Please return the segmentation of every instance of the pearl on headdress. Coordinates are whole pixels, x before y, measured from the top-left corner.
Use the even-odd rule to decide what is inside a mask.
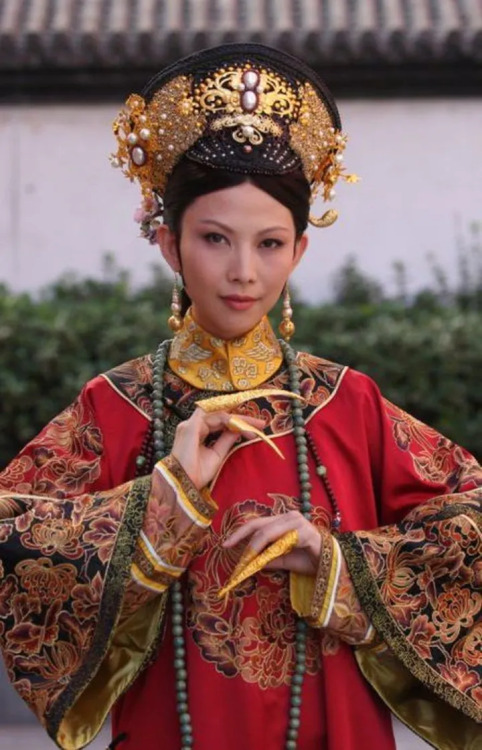
[[[169,151],[173,151],[174,150],[174,146],[173,144],[169,144],[168,147],[167,147]]]
[[[147,118],[146,115],[140,115],[139,117],[139,121],[143,123],[147,122]]]
[[[244,71],[242,78],[243,82],[249,89],[253,89],[259,81],[259,77],[258,73],[252,70]]]
[[[150,130],[147,128],[142,128],[140,131],[139,136],[140,134],[141,139],[145,140],[149,139],[150,135]]]
[[[133,133],[129,133],[127,137],[127,141],[130,145],[134,145],[138,142],[138,138],[137,134]]]
[[[342,153],[337,153],[335,157],[336,161],[339,163],[343,162],[343,158],[344,158]]]
[[[331,189],[328,194],[328,195],[329,200],[333,200],[336,195],[336,191],[333,189]]]
[[[163,128],[159,128],[158,130],[158,134],[161,136],[165,134],[165,129]]]
[[[121,163],[118,157],[111,157],[110,161],[113,168],[119,168],[121,165]]]
[[[242,106],[244,110],[250,111],[255,110],[257,103],[257,97],[255,93],[251,91],[247,91],[242,94],[241,101]]]
[[[247,125],[242,127],[242,131],[243,135],[248,136],[248,137],[254,133],[254,127],[249,125]]]
[[[131,154],[131,158],[135,165],[140,166],[144,165],[147,159],[146,152],[141,147],[137,146],[132,149]]]

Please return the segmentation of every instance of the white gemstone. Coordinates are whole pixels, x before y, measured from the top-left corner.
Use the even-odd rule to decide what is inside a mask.
[[[253,89],[256,85],[258,83],[259,77],[258,73],[254,71],[250,70],[243,73],[242,79],[244,83],[249,89]]]
[[[337,153],[335,157],[336,161],[339,163],[343,162],[343,154],[341,153]]]
[[[134,145],[137,143],[138,139],[137,135],[134,133],[129,133],[127,137],[127,141],[130,145]]]
[[[111,159],[111,163],[112,167],[117,168],[121,167],[120,166],[120,162],[119,158],[115,157],[112,157]]]
[[[246,111],[251,111],[255,109],[257,104],[257,97],[255,93],[251,91],[246,91],[241,98],[241,102],[243,109],[248,110]]]
[[[158,133],[160,136],[164,135],[165,131],[165,129],[163,128],[159,128],[158,131]]]
[[[328,196],[330,200],[334,199],[336,193],[334,189],[331,189],[329,192]]]
[[[254,129],[252,126],[246,125],[248,126],[243,126],[242,129],[243,135],[248,136],[252,135],[254,133]]]
[[[140,115],[139,120],[143,123],[147,122],[147,117],[144,115]]]
[[[169,144],[167,148],[168,148],[169,151],[173,151],[174,150],[174,146],[171,144]]]
[[[161,116],[160,114],[161,119],[165,120],[167,119],[167,115],[165,113],[161,113]]]
[[[162,156],[161,154],[157,154],[156,157],[156,161],[158,162],[162,162]]]
[[[147,128],[142,128],[140,131],[140,135],[141,139],[145,140],[149,139],[150,135],[150,130]]]
[[[141,147],[137,146],[132,149],[131,154],[132,161],[138,166],[142,166],[146,161],[146,153]]]

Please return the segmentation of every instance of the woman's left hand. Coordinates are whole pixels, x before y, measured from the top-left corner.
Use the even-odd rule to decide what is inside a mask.
[[[294,530],[298,531],[298,541],[296,546],[291,552],[276,559],[266,565],[266,569],[281,569],[309,575],[316,575],[322,546],[322,537],[319,530],[298,511],[290,511],[283,514],[272,516],[255,518],[248,521],[239,528],[224,541],[223,546],[229,549],[246,540],[253,553],[258,554],[289,531]]]

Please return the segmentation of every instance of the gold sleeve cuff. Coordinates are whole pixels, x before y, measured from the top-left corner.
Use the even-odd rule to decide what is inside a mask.
[[[157,463],[155,467],[164,477],[176,494],[177,502],[196,525],[206,528],[210,525],[218,507],[212,498],[209,490],[205,488],[199,491],[195,486],[181,465],[174,456],[169,455]]]
[[[292,606],[299,616],[306,618],[310,625],[320,628],[326,626],[331,616],[340,570],[341,551],[334,537],[328,534],[323,534],[322,548],[316,577],[292,572],[290,576],[290,596]]]
[[[217,507],[207,489],[198,491],[178,461],[172,456],[168,456],[157,463],[155,468],[162,476],[174,493],[176,505],[182,514],[186,516],[192,524],[191,529],[196,532],[187,532],[191,535],[192,549],[196,546],[197,538],[211,523]],[[186,564],[175,564],[179,559],[179,563],[186,563],[186,555],[173,555],[166,551],[165,546],[158,549],[145,532],[141,530],[138,541],[137,549],[131,568],[132,579],[140,586],[156,594],[160,594],[166,591],[172,583],[182,575],[186,568]],[[180,549],[184,545],[176,545],[176,549]],[[172,552],[173,541],[170,546]]]

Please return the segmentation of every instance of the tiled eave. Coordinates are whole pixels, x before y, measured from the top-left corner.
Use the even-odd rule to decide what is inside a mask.
[[[300,56],[320,71],[338,94],[361,95],[464,93],[480,94],[482,90],[482,0],[0,0],[0,96],[4,99],[55,99],[116,98],[137,87],[151,74],[178,57],[204,47],[224,42],[255,41],[270,44]]]

